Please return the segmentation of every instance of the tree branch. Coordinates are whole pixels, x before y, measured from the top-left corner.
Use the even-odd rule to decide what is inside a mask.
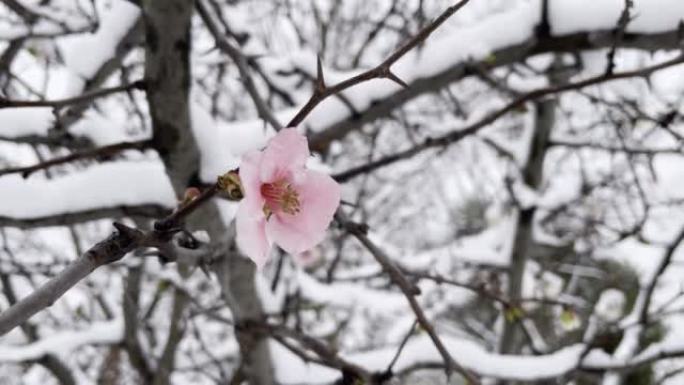
[[[40,227],[71,225],[84,222],[109,218],[135,217],[148,218],[159,218],[169,213],[169,208],[153,204],[146,205],[106,207],[89,210],[74,212],[68,212],[59,214],[40,217],[20,218],[0,216],[0,226],[15,227],[25,229]]]
[[[360,226],[346,220],[342,214],[338,212],[336,216],[337,221],[351,234],[365,246],[382,266],[389,275],[391,279],[400,289],[406,298],[420,325],[428,334],[430,338],[444,360],[447,377],[450,377],[454,370],[463,376],[471,384],[475,385],[480,383],[478,379],[469,371],[462,366],[452,357],[439,337],[415,297],[420,294],[420,290],[404,276],[404,275],[391,261],[387,255],[370,241]]]
[[[16,173],[21,173],[23,178],[29,177],[32,173],[58,165],[64,164],[80,160],[106,157],[110,157],[123,151],[132,149],[139,150],[143,150],[149,148],[152,144],[151,139],[131,142],[123,142],[87,150],[77,152],[64,156],[55,158],[29,166],[12,167],[4,169],[0,169],[0,176]]]
[[[155,225],[155,230],[147,232],[132,228],[119,223],[113,223],[117,231],[92,247],[56,276],[27,296],[0,314],[0,335],[4,335],[12,329],[23,323],[39,311],[50,306],[67,291],[88,275],[98,267],[118,261],[129,252],[142,247],[148,247],[163,248],[181,229],[181,222],[201,206],[191,202],[185,204],[168,216],[160,220],[165,226]],[[204,196],[213,196],[210,190],[204,192]]]
[[[140,231],[129,228],[119,224],[115,224],[118,230],[102,241],[98,243],[73,262],[63,271],[26,297],[22,299],[0,314],[0,335],[3,335],[24,322],[41,310],[50,306],[68,290],[98,267],[121,259],[126,253],[143,244],[144,236]]]
[[[615,80],[637,77],[647,77],[657,71],[684,63],[684,56],[679,56],[673,59],[651,66],[640,69],[609,74],[604,74],[572,83],[540,89],[528,93],[514,100],[500,109],[493,112],[476,122],[462,129],[451,132],[435,138],[427,138],[423,142],[405,150],[389,155],[363,165],[358,166],[333,175],[334,179],[341,183],[345,182],[357,176],[374,171],[402,160],[409,159],[425,150],[432,148],[446,147],[476,133],[483,128],[495,122],[505,115],[518,109],[527,103],[550,95],[559,94]]]
[[[478,73],[472,68],[482,68],[488,70],[524,61],[528,58],[542,53],[565,52],[574,52],[612,47],[615,43],[614,30],[599,30],[560,36],[552,36],[544,37],[530,36],[529,39],[518,44],[503,47],[491,53],[487,58],[476,62],[468,61],[459,62],[434,75],[417,78],[409,83],[409,87],[369,103],[369,107],[332,123],[309,138],[312,151],[324,152],[333,141],[342,139],[348,134],[358,129],[367,123],[389,116],[395,109],[421,95],[433,92]],[[679,30],[672,30],[667,32],[651,34],[641,34],[627,33],[617,46],[621,48],[635,48],[648,51],[663,50],[675,50],[680,48]]]
[[[141,90],[145,90],[145,85],[144,81],[136,81],[132,83],[116,86],[115,87],[93,90],[74,97],[62,99],[29,101],[30,100],[11,100],[0,97],[0,109],[7,108],[23,108],[46,107],[50,107],[58,109],[74,104],[87,103],[91,102],[95,99],[105,97],[117,93],[136,89]]]
[[[308,102],[303,106],[295,116],[287,125],[287,127],[294,127],[299,125],[317,105],[328,97],[332,95],[338,94],[345,90],[368,80],[385,78],[393,81],[405,87],[408,86],[391,71],[391,66],[408,52],[424,41],[442,24],[471,0],[461,0],[460,2],[448,8],[431,23],[425,27],[417,34],[406,42],[381,63],[374,68],[329,87],[324,84],[323,79],[323,74],[320,65],[318,67],[318,77],[314,91]]]
[[[237,67],[243,84],[246,90],[252,99],[259,115],[262,119],[266,121],[277,131],[281,129],[282,125],[273,114],[271,110],[259,93],[253,80],[248,67],[248,61],[241,51],[226,40],[225,34],[221,32],[220,28],[213,19],[203,0],[196,0],[196,7],[200,16],[215,40],[217,47],[231,58]]]

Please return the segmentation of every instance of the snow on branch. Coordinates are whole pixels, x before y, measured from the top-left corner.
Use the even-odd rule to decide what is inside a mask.
[[[118,211],[123,215],[135,215],[154,216],[174,207],[177,201],[161,164],[155,161],[122,161],[95,165],[85,170],[50,179],[38,178],[23,179],[18,175],[8,175],[0,178],[0,224],[5,225],[27,226],[67,224],[80,216],[85,220],[103,218]]]
[[[507,11],[491,16],[472,25],[456,28],[427,41],[419,51],[410,52],[396,62],[392,71],[410,87],[404,88],[391,82],[371,81],[340,93],[353,109],[340,99],[332,98],[322,102],[303,123],[317,132],[312,139],[312,149],[323,150],[335,139],[340,139],[363,124],[385,116],[395,108],[411,99],[472,75],[471,67],[489,69],[517,62],[541,53],[588,50],[613,47],[616,43],[613,31],[623,9],[621,2],[604,2],[599,5],[591,0],[576,2],[572,0],[550,1],[549,13],[552,35],[536,37],[536,27],[541,21],[540,1],[521,2]],[[617,42],[618,48],[639,48],[653,51],[679,48],[680,43],[677,30],[684,15],[684,6],[678,0],[660,0],[658,5],[646,0],[636,1],[632,12],[635,16],[626,29],[627,37]],[[314,79],[317,71],[310,58],[312,53],[295,55],[295,66],[309,73]],[[351,75],[323,67],[327,79],[343,79]]]
[[[37,341],[26,345],[0,345],[0,362],[19,362],[37,360],[48,354],[53,354],[61,357],[65,357],[72,351],[81,346],[117,344],[123,339],[123,319],[113,319],[115,320],[92,322],[85,328],[80,330],[64,331],[48,336],[44,337]]]

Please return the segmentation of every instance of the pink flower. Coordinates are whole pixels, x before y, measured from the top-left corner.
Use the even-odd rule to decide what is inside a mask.
[[[287,252],[295,256],[312,248],[321,242],[340,202],[340,186],[328,175],[315,171],[306,169],[305,164],[310,154],[307,139],[293,128],[287,128],[282,130],[270,140],[263,151],[253,151],[243,156],[239,171],[240,178],[244,192],[244,198],[240,201],[236,219],[237,231],[237,243],[241,250],[261,268],[268,259],[271,248],[274,243]]]

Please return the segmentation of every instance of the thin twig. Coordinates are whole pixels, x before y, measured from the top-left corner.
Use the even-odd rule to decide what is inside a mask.
[[[618,46],[622,41],[628,25],[632,19],[630,14],[633,7],[633,0],[624,0],[625,4],[616,26],[614,34],[614,42],[607,55],[607,62],[605,74],[609,75],[613,74],[616,65],[615,60]]]
[[[26,108],[43,107],[62,108],[71,105],[91,101],[95,99],[111,95],[117,93],[135,89],[142,90],[146,89],[144,81],[140,80],[129,84],[126,84],[113,87],[100,89],[84,93],[78,96],[63,99],[30,101],[28,100],[10,100],[0,97],[0,109],[7,108]]]
[[[448,8],[431,23],[426,26],[417,34],[405,43],[381,63],[377,66],[360,74],[345,80],[332,86],[325,86],[319,58],[318,65],[318,78],[316,81],[314,91],[309,100],[287,125],[289,127],[294,127],[299,125],[309,114],[315,107],[329,96],[340,93],[345,90],[368,80],[385,78],[393,81],[406,88],[407,84],[394,74],[391,70],[391,66],[407,53],[425,40],[440,26],[449,18],[469,2],[471,0],[461,0],[460,2]]]
[[[388,273],[392,281],[397,285],[404,295],[408,302],[422,328],[426,331],[445,363],[445,370],[447,377],[450,377],[453,371],[456,371],[469,381],[469,383],[474,385],[480,383],[476,376],[457,362],[449,352],[437,334],[433,326],[428,319],[423,310],[415,298],[420,292],[417,286],[410,282],[404,275],[391,261],[386,254],[370,241],[360,226],[348,221],[339,211],[336,215],[337,221],[351,234],[365,246]]]
[[[21,173],[23,178],[27,178],[33,173],[40,170],[47,169],[54,166],[68,163],[84,159],[107,157],[114,155],[123,151],[132,149],[139,150],[143,150],[151,146],[151,140],[141,140],[143,141],[123,142],[84,151],[77,152],[64,156],[55,158],[34,164],[30,166],[12,167],[4,169],[0,169],[0,176],[17,173]]]
[[[213,186],[202,193],[196,198],[178,209],[156,223],[153,231],[144,232],[138,229],[132,228],[119,223],[114,223],[116,231],[104,240],[96,244],[54,277],[27,296],[4,311],[0,315],[0,335],[3,335],[24,322],[38,312],[50,306],[67,291],[97,268],[117,261],[124,257],[127,253],[142,247],[150,247],[163,248],[180,229],[181,221],[193,212],[217,192],[217,187]]]
[[[641,306],[639,317],[639,321],[644,324],[648,322],[648,314],[651,301],[659,279],[669,266],[679,245],[684,241],[684,226],[683,226],[673,241],[668,246],[652,278],[648,284],[644,289],[643,296],[643,302]]]
[[[140,231],[115,223],[117,230],[103,241],[98,243],[69,265],[63,271],[26,297],[17,302],[0,314],[0,335],[4,335],[11,330],[27,321],[31,317],[43,309],[50,306],[68,290],[98,267],[119,260],[127,253],[140,245],[144,236]]]
[[[418,325],[418,319],[415,319],[408,331],[402,340],[393,358],[387,368],[386,372],[391,374],[393,372],[393,368],[407,343],[412,335],[414,334],[416,326]]]
[[[636,70],[613,73],[608,75],[604,74],[573,83],[540,89],[530,92],[520,97],[476,122],[462,129],[451,132],[435,138],[427,138],[423,142],[405,150],[386,156],[376,160],[333,175],[334,179],[341,183],[348,181],[354,177],[374,171],[402,160],[409,159],[427,149],[448,146],[476,133],[481,129],[495,122],[502,117],[509,113],[517,110],[529,102],[551,95],[559,94],[615,80],[637,77],[647,77],[657,71],[684,63],[684,56],[679,56],[673,59],[648,67]]]
[[[211,14],[202,0],[196,2],[196,6],[199,14],[215,41],[218,48],[230,57],[236,65],[240,75],[243,85],[253,101],[260,117],[267,122],[277,131],[281,129],[282,125],[277,119],[267,104],[260,95],[253,80],[248,67],[248,62],[246,58],[239,49],[235,47],[225,38],[225,34],[221,32],[220,28],[213,19]]]

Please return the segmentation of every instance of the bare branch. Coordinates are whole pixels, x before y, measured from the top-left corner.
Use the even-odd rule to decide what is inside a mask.
[[[143,150],[150,147],[152,144],[151,140],[143,140],[132,142],[123,142],[83,151],[77,152],[61,157],[55,158],[29,166],[16,167],[12,167],[4,169],[0,169],[0,176],[16,173],[21,173],[23,178],[26,178],[35,172],[55,166],[85,159],[89,159],[105,157],[109,157],[126,150]]]
[[[349,88],[366,81],[373,79],[388,78],[403,86],[406,84],[391,73],[391,66],[408,52],[424,41],[442,24],[471,0],[461,0],[460,2],[448,8],[438,17],[405,43],[380,64],[374,68],[329,87],[328,86],[320,87],[320,83],[317,83],[317,87],[309,100],[288,124],[287,127],[294,127],[299,125],[317,105],[331,95],[337,94]]]
[[[0,109],[7,108],[25,108],[46,107],[50,107],[58,109],[75,104],[88,103],[96,99],[108,96],[117,93],[136,89],[141,90],[145,90],[145,85],[144,81],[135,81],[135,82],[118,86],[90,91],[74,97],[62,99],[50,100],[39,100],[35,101],[23,100],[9,100],[5,98],[0,98]]]
[[[500,109],[495,111],[476,122],[462,129],[451,132],[435,138],[427,138],[422,142],[408,149],[381,158],[363,165],[346,170],[333,176],[338,182],[345,182],[355,177],[412,157],[427,149],[433,148],[446,147],[476,133],[483,128],[495,122],[507,114],[516,110],[527,103],[550,95],[554,95],[595,85],[615,80],[637,77],[647,77],[657,71],[684,63],[684,56],[679,56],[673,59],[651,66],[640,69],[615,73],[608,75],[604,74],[576,82],[541,89],[530,92],[516,99]]]
[[[651,301],[659,279],[670,265],[675,253],[679,246],[684,240],[684,227],[682,227],[676,237],[668,246],[652,278],[642,293],[643,302],[639,304],[641,307],[639,315],[639,319],[642,324],[648,322],[648,314]]]
[[[159,221],[164,225],[155,224],[155,230],[147,232],[132,228],[119,223],[114,223],[116,231],[104,240],[96,244],[68,266],[68,267],[28,296],[4,311],[0,315],[0,335],[5,334],[43,309],[50,306],[68,290],[98,267],[118,261],[129,252],[141,247],[164,247],[166,243],[172,240],[173,235],[181,230],[180,224],[185,218],[199,208],[202,203],[215,194],[215,189],[209,189],[194,201],[187,202],[173,213]]]
[[[0,314],[0,335],[3,335],[24,322],[41,310],[50,306],[68,290],[100,266],[114,262],[120,259],[127,253],[142,244],[144,236],[141,232],[116,223],[117,231],[102,241],[94,246],[73,262],[63,271],[26,297],[22,299]]]
[[[623,39],[628,25],[632,19],[630,15],[633,5],[633,0],[624,0],[625,4],[622,12],[618,20],[614,35],[615,35],[614,42],[607,55],[607,64],[605,74],[610,75],[614,72],[615,66],[615,58],[617,51],[619,45]]]
[[[417,97],[435,91],[473,75],[474,68],[479,68],[476,73],[484,69],[491,69],[525,61],[528,58],[543,53],[560,53],[613,47],[615,40],[613,30],[601,30],[560,36],[533,36],[519,44],[503,47],[493,52],[487,58],[477,62],[467,61],[459,62],[434,75],[415,79],[409,83],[409,88],[402,89],[381,99],[373,100],[365,110],[357,111],[317,132],[310,139],[310,146],[313,151],[324,152],[332,142],[343,138],[348,134],[359,129],[365,124],[388,116],[400,106]],[[648,51],[665,50],[676,50],[680,48],[680,35],[678,30],[665,31],[667,32],[648,34],[628,34],[626,38],[617,45],[621,48],[635,48]]]
[[[247,60],[240,50],[227,41],[219,26],[215,22],[212,17],[203,0],[196,1],[196,7],[200,16],[215,40],[217,47],[231,58],[236,65],[240,74],[243,85],[253,101],[260,117],[271,125],[276,131],[280,130],[282,126],[266,103],[260,95],[250,73]]]
[[[415,297],[420,294],[419,289],[409,281],[403,274],[380,249],[371,242],[359,226],[346,220],[342,214],[338,212],[336,216],[337,221],[351,234],[359,240],[372,254],[390,276],[391,280],[398,286],[406,298],[418,321],[421,326],[428,334],[430,338],[444,360],[447,377],[450,377],[454,369],[472,384],[480,384],[479,380],[469,371],[463,367],[452,357],[439,337]]]
[[[158,218],[168,214],[169,208],[153,204],[145,204],[136,206],[123,206],[105,207],[89,210],[74,212],[67,212],[54,215],[39,217],[20,218],[0,216],[0,226],[15,227],[25,229],[50,226],[62,226],[109,218],[135,217],[148,218]]]

